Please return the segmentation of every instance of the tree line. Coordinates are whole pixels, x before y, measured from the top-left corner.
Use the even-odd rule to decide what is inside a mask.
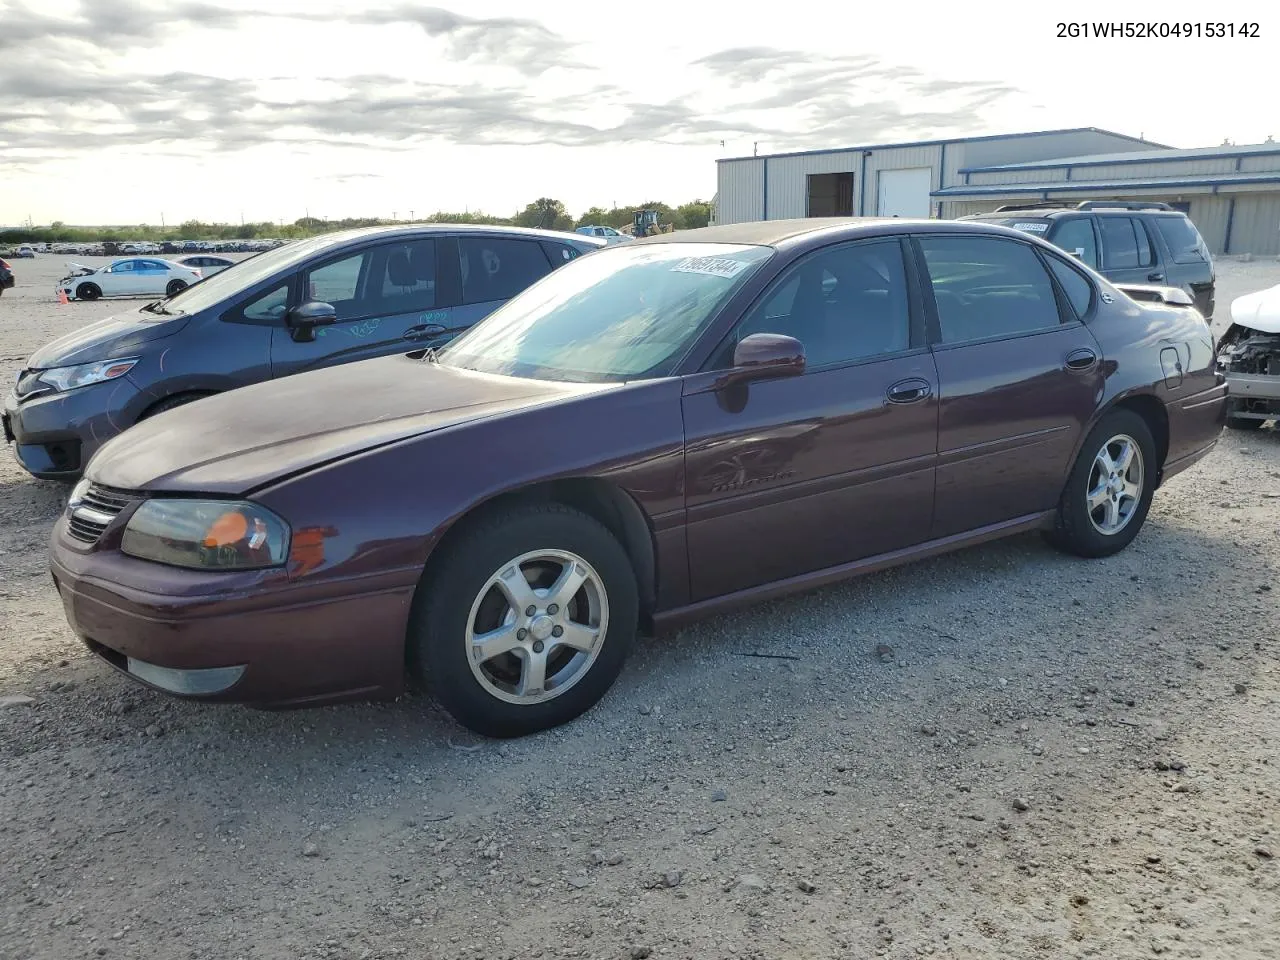
[[[374,218],[346,218],[338,220],[304,217],[288,224],[266,221],[238,224],[210,223],[194,220],[167,226],[144,224],[105,227],[69,226],[59,221],[43,227],[19,227],[0,230],[0,245],[9,246],[27,243],[77,243],[184,240],[250,240],[264,238],[293,239],[346,229],[409,222]],[[659,201],[609,208],[593,206],[574,219],[562,202],[551,198],[539,198],[511,216],[505,217],[478,212],[439,212],[410,222],[509,225],[569,231],[581,226],[602,225],[618,228],[631,224],[637,210],[656,210],[660,224],[670,224],[676,229],[690,229],[708,225],[712,204],[702,200],[695,200],[673,207]]]

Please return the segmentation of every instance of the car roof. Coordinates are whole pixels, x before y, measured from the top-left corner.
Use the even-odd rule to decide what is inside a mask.
[[[679,242],[743,244],[775,247],[837,237],[879,236],[906,233],[927,233],[980,232],[1026,239],[1025,234],[994,224],[976,224],[971,221],[921,219],[890,217],[839,217],[835,218],[804,218],[762,221],[704,227],[641,238],[635,243],[644,244]]]
[[[1016,219],[1057,218],[1069,215],[1131,216],[1138,214],[1153,216],[1167,216],[1187,217],[1187,214],[1179,210],[1166,210],[1145,208],[1105,207],[1082,209],[1072,206],[1013,209],[1001,211],[991,211],[978,214],[973,214],[961,219]]]
[[[569,240],[591,244],[598,243],[594,239],[573,232],[503,225],[434,223],[409,226],[380,226],[350,229],[323,235],[332,238],[337,242],[343,242],[385,237],[389,238],[418,236],[435,233],[463,233],[521,235],[534,238],[564,241]]]

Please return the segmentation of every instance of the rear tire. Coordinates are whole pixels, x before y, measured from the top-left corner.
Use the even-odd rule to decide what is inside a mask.
[[[568,722],[591,708],[616,681],[637,631],[639,607],[637,579],[627,554],[614,536],[594,518],[559,503],[515,508],[492,516],[465,533],[430,565],[415,597],[407,639],[410,670],[457,721],[479,734],[502,739],[527,735]]]
[[[101,297],[101,290],[96,284],[90,283],[82,283],[76,287],[76,298],[81,300],[92,301]]]
[[[1063,551],[1087,558],[1099,558],[1114,554],[1125,548],[1138,534],[1148,513],[1159,469],[1153,436],[1145,420],[1133,410],[1119,409],[1106,414],[1089,433],[1067,480],[1059,505],[1054,529],[1047,535],[1050,542]]]
[[[166,295],[171,297],[180,292],[188,286],[186,282],[180,279],[174,279],[169,282],[166,287]]]

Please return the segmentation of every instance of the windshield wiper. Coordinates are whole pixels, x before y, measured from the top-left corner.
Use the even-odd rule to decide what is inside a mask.
[[[433,347],[427,347],[420,359],[424,362],[428,362],[438,364],[439,359],[438,355],[437,348]]]
[[[163,306],[162,301],[158,300],[147,304],[140,309],[145,312],[162,313],[169,313]]]

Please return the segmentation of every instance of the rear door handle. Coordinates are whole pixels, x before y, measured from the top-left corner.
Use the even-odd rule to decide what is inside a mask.
[[[427,324],[413,327],[405,331],[403,338],[407,340],[419,340],[437,336],[446,332],[447,328],[439,324]]]
[[[888,387],[887,398],[889,402],[899,404],[916,402],[927,398],[931,393],[931,386],[928,381],[918,378],[910,378],[898,382]]]
[[[1066,357],[1066,366],[1072,370],[1087,370],[1092,368],[1097,362],[1097,354],[1092,350],[1087,348],[1083,348],[1073,352]]]
[[[1157,282],[1165,280],[1165,274],[1157,272],[1158,273],[1154,273],[1148,274],[1147,280],[1150,282]]]

